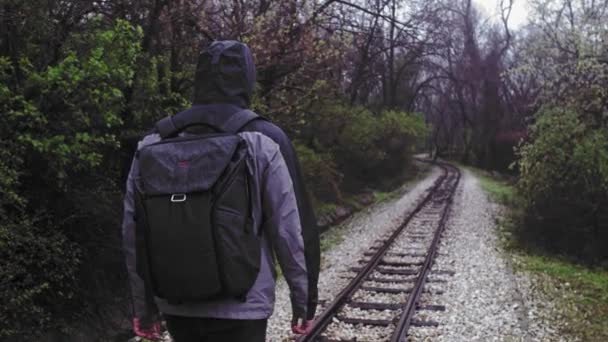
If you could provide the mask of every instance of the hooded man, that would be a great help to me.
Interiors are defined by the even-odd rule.
[[[273,310],[275,280],[273,255],[275,253],[290,288],[293,314],[292,331],[304,334],[315,314],[318,295],[317,287],[320,259],[319,235],[314,214],[304,186],[298,161],[292,144],[281,129],[267,120],[253,118],[241,128],[239,135],[248,142],[250,153],[255,161],[252,169],[261,189],[259,199],[253,206],[258,218],[255,224],[261,232],[263,242],[261,268],[256,281],[243,302],[230,299],[215,300],[195,303],[171,304],[160,298],[153,300],[149,287],[136,272],[135,249],[134,195],[139,169],[135,158],[128,178],[123,226],[123,238],[134,304],[134,330],[139,336],[153,338],[159,335],[159,311],[163,313],[169,330],[176,342],[187,341],[264,341],[267,321]],[[235,41],[216,41],[201,53],[196,71],[193,107],[172,117],[177,121],[186,121],[193,116],[204,117],[204,121],[211,126],[218,127],[230,117],[249,107],[255,82],[255,67],[250,50],[246,45]],[[140,143],[138,149],[160,140],[158,133],[146,136]]]

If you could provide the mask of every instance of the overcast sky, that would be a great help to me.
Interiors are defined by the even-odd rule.
[[[514,0],[513,9],[511,15],[509,19],[509,27],[512,29],[516,29],[525,24],[527,20],[527,14],[529,10],[527,2],[529,0]],[[474,0],[482,9],[486,14],[494,17],[494,19],[499,20],[500,16],[498,8],[500,0]]]

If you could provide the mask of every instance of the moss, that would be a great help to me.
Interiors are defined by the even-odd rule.
[[[321,243],[321,253],[325,252],[329,250],[334,246],[340,243],[344,240],[345,226],[341,225],[329,230],[322,235],[320,243]]]
[[[321,203],[315,206],[315,213],[319,216],[320,216],[334,212],[338,206],[334,203]]]
[[[381,202],[386,200],[389,198],[390,194],[386,192],[379,191],[375,191],[373,194],[374,196],[374,200],[377,202]]]
[[[555,301],[559,307],[556,319],[565,323],[559,325],[560,332],[565,335],[580,339],[584,341],[608,341],[608,291],[608,271],[604,269],[592,269],[587,267],[559,257],[523,253],[519,253],[518,264],[519,268],[536,276],[539,282],[538,287],[549,298]]]
[[[480,179],[481,186],[492,198],[494,200],[500,203],[505,204],[512,203],[515,199],[516,194],[513,186],[503,181],[497,180],[486,176],[482,176],[478,178]]]
[[[465,168],[474,173],[479,181],[482,188],[490,197],[494,201],[498,203],[510,206],[510,205],[514,204],[517,199],[517,193],[514,184],[505,179],[493,175],[486,171],[467,166]]]

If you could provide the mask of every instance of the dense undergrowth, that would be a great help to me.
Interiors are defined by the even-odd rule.
[[[568,339],[575,338],[585,341],[603,341],[608,340],[608,287],[608,269],[591,266],[582,262],[567,253],[558,253],[554,251],[540,248],[522,231],[526,229],[525,211],[521,197],[513,181],[494,176],[484,171],[475,170],[481,186],[495,202],[502,204],[506,210],[505,214],[500,218],[501,236],[505,249],[513,258],[515,269],[533,275],[533,287],[540,298],[555,304],[547,306],[549,323],[554,324],[562,335]]]
[[[520,233],[522,241],[526,241],[532,247],[538,247],[553,253],[569,255],[589,264],[599,265],[608,261],[608,177],[608,128],[606,120],[583,111],[567,107],[559,108],[542,108],[536,116],[536,123],[531,127],[529,141],[521,146],[518,151],[519,158],[518,165],[520,176],[517,187],[522,207],[522,228]]]

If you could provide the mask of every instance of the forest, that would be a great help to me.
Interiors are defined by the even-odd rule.
[[[120,232],[124,183],[137,141],[161,118],[190,107],[197,54],[214,40],[239,40],[250,46],[258,69],[252,109],[280,125],[294,142],[317,213],[350,200],[351,196],[378,189],[391,190],[410,176],[413,153],[429,150],[433,156],[511,175],[517,181],[519,238],[535,248],[568,255],[590,265],[605,265],[608,261],[608,103],[608,0],[529,0],[528,23],[514,30],[508,24],[514,0],[498,0],[498,15],[489,16],[468,0],[0,0],[0,267],[0,339],[24,340],[50,333],[63,336],[85,329],[96,334],[111,331],[130,314],[126,277]]]

